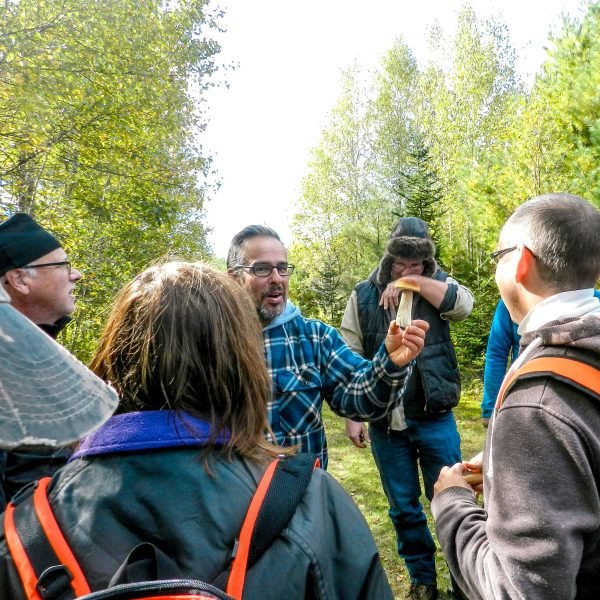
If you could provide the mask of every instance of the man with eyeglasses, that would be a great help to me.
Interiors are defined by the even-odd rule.
[[[396,532],[398,554],[402,558],[410,576],[411,586],[408,598],[434,600],[438,595],[435,564],[436,548],[421,501],[420,467],[426,496],[430,501],[433,496],[433,486],[442,467],[461,461],[460,440],[452,410],[458,403],[460,395],[460,378],[454,347],[450,337],[450,322],[465,320],[473,308],[473,297],[470,291],[438,267],[435,257],[436,249],[427,224],[417,217],[403,217],[394,226],[379,265],[366,280],[358,283],[350,296],[341,324],[341,333],[350,348],[369,359],[385,335],[385,324],[396,317],[399,291],[395,284],[399,278],[408,277],[419,286],[420,292],[412,295],[412,316],[428,322],[430,326],[423,351],[417,359],[405,391],[403,404],[384,419],[370,419],[368,431],[363,423],[346,420],[346,435],[357,448],[365,448],[369,442],[390,507],[389,515]]]
[[[581,197],[556,192],[534,198],[519,206],[500,231],[498,248],[491,256],[497,261],[495,281],[512,320],[519,324],[520,352],[504,379],[488,428],[483,457],[442,469],[436,485],[432,506],[438,537],[452,575],[467,598],[546,598],[556,600],[576,598],[600,598],[600,300],[593,292],[600,275],[600,211]],[[462,476],[467,471],[482,472],[485,508],[477,503],[475,493]]]
[[[9,296],[13,307],[54,338],[68,321],[75,307],[75,297],[73,293],[76,283],[83,275],[72,267],[58,240],[27,214],[17,213],[0,224],[0,284]],[[70,452],[63,450],[40,449],[35,451],[0,453],[0,509],[21,486],[42,476],[50,475],[67,461]]]
[[[0,224],[0,277],[14,307],[54,338],[66,324],[75,307],[74,289],[76,282],[82,278],[82,274],[72,267],[58,240],[27,214],[18,213]]]
[[[323,468],[327,467],[327,447],[322,415],[323,399],[338,414],[358,419],[369,419],[384,416],[401,401],[403,388],[410,370],[410,363],[422,349],[428,325],[425,321],[415,321],[403,331],[394,323],[389,324],[388,336],[370,362],[350,351],[336,329],[317,320],[304,318],[297,307],[287,300],[289,279],[294,267],[287,261],[287,252],[277,233],[266,226],[252,224],[234,236],[229,249],[227,261],[228,272],[246,289],[255,302],[259,319],[263,327],[264,350],[267,364],[273,383],[274,395],[268,406],[269,419],[275,442],[285,446],[299,446],[302,451],[318,454]]]

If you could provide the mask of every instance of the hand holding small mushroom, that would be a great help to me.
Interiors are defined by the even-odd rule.
[[[389,357],[395,365],[402,367],[406,365],[420,354],[424,346],[426,333],[429,328],[429,324],[425,321],[421,320],[415,320],[402,329],[394,319],[390,323],[385,341],[385,347]]]

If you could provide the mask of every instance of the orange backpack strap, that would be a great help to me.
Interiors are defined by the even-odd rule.
[[[4,521],[6,540],[13,562],[21,580],[27,600],[71,600],[90,593],[89,586],[79,565],[59,527],[47,498],[47,489],[50,478],[45,478],[18,493],[7,508]],[[300,454],[290,458],[272,461],[262,477],[246,515],[236,546],[226,593],[236,600],[242,600],[246,571],[256,562],[287,526],[303,496],[318,461],[311,454]]]
[[[91,592],[89,586],[78,563],[62,533],[47,498],[47,489],[51,478],[44,478],[17,494],[7,507],[4,520],[5,535],[8,547],[25,592],[27,600],[68,600]]]
[[[313,470],[319,466],[319,460],[313,455],[304,453],[285,459],[272,461],[265,472],[258,486],[250,505],[240,532],[227,585],[226,592],[236,600],[242,600],[246,572],[262,555],[287,526],[300,502],[309,483]]]
[[[529,376],[540,376],[547,375],[566,382],[594,395],[600,397],[600,370],[590,365],[574,359],[559,357],[539,357],[527,362],[505,378],[498,394],[496,410],[502,406],[505,396],[518,378],[525,378]]]

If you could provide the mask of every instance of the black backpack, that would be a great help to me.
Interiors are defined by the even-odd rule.
[[[271,462],[264,474],[253,497],[231,556],[231,562],[212,583],[182,578],[174,561],[153,544],[141,543],[133,549],[111,580],[106,590],[92,592],[76,558],[59,528],[47,498],[47,488],[51,478],[40,480],[25,488],[15,496],[6,509],[4,524],[7,545],[28,600],[152,600],[156,599],[189,600],[242,600],[246,572],[275,540],[289,523],[307,487],[314,469],[318,462],[312,454],[300,454],[286,459],[277,459]]]

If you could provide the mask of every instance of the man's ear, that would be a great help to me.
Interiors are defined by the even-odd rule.
[[[532,252],[525,245],[521,250],[518,262],[515,276],[516,282],[521,284],[527,287],[527,283],[530,279],[534,269],[535,269],[535,257]]]
[[[25,269],[18,268],[7,271],[4,276],[9,288],[23,295],[28,295],[30,290],[29,278],[27,277],[27,273]]]

